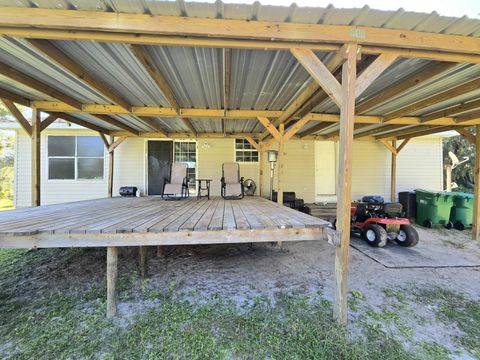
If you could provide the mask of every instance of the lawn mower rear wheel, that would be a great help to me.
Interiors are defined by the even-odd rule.
[[[386,230],[382,226],[375,224],[370,224],[362,231],[361,236],[370,246],[375,247],[383,247],[386,245],[388,238]]]

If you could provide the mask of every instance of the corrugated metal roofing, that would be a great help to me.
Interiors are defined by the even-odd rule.
[[[330,5],[324,8],[300,7],[293,4],[289,7],[263,5],[258,2],[251,4],[226,4],[220,1],[209,3],[174,1],[138,0],[0,0],[0,6],[31,7],[197,17],[327,24],[368,26],[480,37],[480,19],[444,17],[435,13],[427,14],[408,12],[401,9],[394,11],[379,11],[366,7],[355,9],[338,9]],[[309,84],[310,76],[288,51],[232,49],[231,54],[231,65],[228,109],[283,110]],[[225,63],[223,49],[163,46],[145,46],[157,70],[162,73],[182,108],[224,108]],[[92,75],[135,106],[170,106],[167,99],[134,56],[128,45],[87,41],[51,41],[64,53],[87,68]],[[87,85],[30,46],[25,39],[0,38],[0,60],[21,71],[85,103],[110,104],[110,100]],[[381,115],[480,76],[480,65],[460,65],[421,84],[370,110],[370,114]],[[359,100],[368,99],[393,84],[433,63],[427,60],[413,59],[401,59],[388,69],[367,89]],[[220,119],[190,119],[198,132],[258,132],[264,129],[256,119],[224,120],[224,130]],[[0,87],[34,100],[55,100],[0,75]],[[479,97],[480,89],[423,110],[410,115],[420,115]],[[153,118],[166,132],[189,132],[187,127],[180,118]],[[134,116],[115,115],[114,118],[141,131],[150,131],[150,127]],[[338,113],[338,108],[328,100],[316,107],[315,112]],[[105,128],[113,128],[92,115],[78,116]],[[325,60],[330,53],[317,53],[320,59]],[[333,126],[319,132],[323,134],[333,131]],[[315,124],[305,126],[304,131]]]

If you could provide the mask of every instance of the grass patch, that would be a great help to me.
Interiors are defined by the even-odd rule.
[[[447,289],[438,288],[432,289],[420,289],[415,292],[416,296],[419,300],[435,306],[435,311],[438,319],[447,324],[452,323],[456,324],[463,333],[457,340],[460,344],[476,358],[480,358],[480,300],[473,300],[467,299],[464,295],[453,292]]]
[[[0,211],[9,210],[10,210],[14,209],[13,200],[9,199],[2,198],[4,199],[0,199]]]

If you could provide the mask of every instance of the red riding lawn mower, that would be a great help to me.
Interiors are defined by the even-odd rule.
[[[384,203],[383,197],[379,196],[364,196],[361,202],[352,203],[351,208],[351,232],[355,235],[360,236],[370,245],[374,247],[381,247],[385,246],[388,240],[394,240],[400,245],[406,247],[413,247],[418,243],[419,239],[418,233],[407,218],[403,218],[403,209],[401,203]]]

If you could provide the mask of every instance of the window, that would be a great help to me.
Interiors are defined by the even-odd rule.
[[[258,162],[258,152],[247,140],[243,139],[236,139],[235,142],[235,160],[236,162],[240,162],[253,163]]]
[[[179,141],[174,143],[174,161],[180,163],[186,163],[188,166],[187,172],[187,176],[190,181],[189,186],[195,188],[196,168],[196,142]]]
[[[49,136],[47,148],[48,154],[48,180],[82,180],[86,179],[101,180],[104,178],[104,145],[100,138],[95,136]]]

